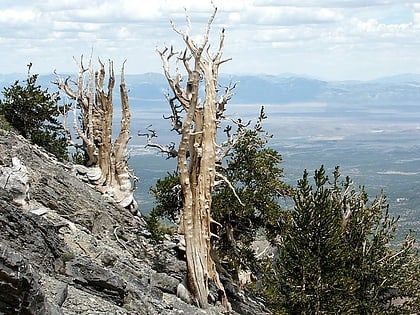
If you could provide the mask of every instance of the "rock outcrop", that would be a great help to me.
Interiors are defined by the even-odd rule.
[[[199,314],[222,314],[224,309],[217,300],[217,295],[214,291],[212,307],[204,311],[182,301],[176,297],[176,291],[185,274],[186,265],[176,252],[176,241],[169,239],[158,245],[151,243],[142,218],[131,214],[128,210],[117,206],[94,189],[76,177],[72,165],[61,163],[42,149],[32,145],[20,136],[0,129],[0,314]],[[226,286],[231,288],[233,314],[266,314],[262,305],[236,292],[234,286]]]

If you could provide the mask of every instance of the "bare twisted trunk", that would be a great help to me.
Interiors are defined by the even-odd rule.
[[[190,25],[187,17],[188,27],[186,32],[173,29],[182,36],[187,48],[179,57],[182,61],[188,77],[188,81],[184,87],[179,73],[172,77],[169,71],[169,62],[175,54],[172,49],[166,49],[160,53],[164,68],[165,75],[176,99],[186,112],[184,120],[180,125],[179,111],[173,111],[173,119],[181,136],[180,142],[177,154],[178,160],[178,166],[183,198],[183,209],[181,227],[185,237],[187,266],[187,286],[193,300],[202,308],[208,308],[208,281],[212,280],[216,285],[223,304],[228,309],[230,308],[223,285],[220,280],[210,253],[212,248],[211,239],[211,211],[212,195],[216,173],[216,137],[218,120],[224,110],[224,106],[230,96],[221,99],[223,103],[217,102],[218,90],[217,84],[218,76],[218,68],[223,61],[220,60],[222,52],[225,32],[221,32],[219,49],[214,56],[210,55],[208,44],[210,28],[216,13],[216,8],[209,20],[202,45],[198,46],[194,43],[188,33]],[[199,88],[203,78],[204,82],[204,103],[199,98]],[[191,58],[194,62],[192,68],[189,62]],[[173,99],[170,100],[173,108]]]
[[[113,92],[115,84],[115,75],[112,61],[109,61],[108,80],[107,89],[104,90],[106,74],[104,63],[100,62],[100,70],[94,73],[90,59],[88,69],[84,68],[81,60],[78,78],[73,89],[69,84],[69,77],[65,80],[58,78],[56,83],[60,90],[75,101],[72,111],[74,132],[82,141],[81,147],[85,157],[85,165],[89,168],[85,172],[87,179],[96,186],[98,190],[112,198],[117,203],[123,207],[128,208],[133,212],[137,212],[138,207],[134,197],[135,183],[136,179],[129,170],[127,162],[127,147],[130,137],[130,111],[124,75],[124,66],[122,67],[120,88],[122,116],[121,127],[118,137],[112,142],[113,120]],[[76,119],[80,115],[80,125]],[[89,80],[85,87],[85,79]]]

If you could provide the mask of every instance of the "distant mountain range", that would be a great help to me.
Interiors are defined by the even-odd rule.
[[[313,78],[289,74],[277,75],[235,75],[221,74],[220,81],[222,88],[231,82],[236,84],[235,93],[231,103],[240,103],[279,104],[299,102],[323,102],[329,104],[336,104],[372,106],[376,105],[383,106],[411,106],[420,105],[420,74],[403,74],[389,77],[385,77],[370,81],[325,81]],[[130,91],[129,96],[133,104],[144,101],[165,100],[164,94],[168,91],[168,85],[164,76],[158,73],[146,73],[135,75],[126,75],[126,81]],[[4,75],[0,74],[0,88],[9,86],[19,79],[26,79],[24,74],[10,74]],[[52,92],[57,88],[49,82],[56,80],[53,75],[40,75],[38,82],[44,87],[49,87]]]

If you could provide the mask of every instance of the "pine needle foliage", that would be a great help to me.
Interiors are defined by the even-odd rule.
[[[60,98],[58,93],[50,93],[48,89],[44,89],[37,83],[38,75],[30,72],[32,64],[28,64],[28,75],[23,85],[17,80],[9,87],[5,87],[2,92],[4,97],[0,102],[0,113],[9,124],[21,135],[33,143],[43,147],[58,158],[64,160],[68,160],[67,145],[67,141],[63,127],[59,120],[59,117],[66,107],[58,105]]]
[[[382,194],[370,202],[368,196],[363,187],[356,189],[349,177],[341,181],[338,167],[334,170],[332,183],[328,178],[322,165],[315,173],[313,183],[309,179],[309,175],[306,170],[298,183],[294,198],[295,206],[291,214],[290,223],[281,243],[277,245],[278,255],[268,264],[263,281],[263,291],[269,305],[275,314],[402,314],[419,311],[419,260],[416,252],[414,237],[407,235],[405,242],[397,246],[391,246],[396,234],[397,219],[390,217],[385,196]]]

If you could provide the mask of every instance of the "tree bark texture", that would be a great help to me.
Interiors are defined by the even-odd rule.
[[[104,89],[106,76],[105,65],[100,61],[100,70],[95,73],[90,59],[88,68],[84,68],[82,60],[81,61],[77,80],[74,88],[69,85],[69,78],[63,80],[59,78],[56,83],[60,89],[76,103],[72,106],[74,134],[83,141],[81,147],[85,155],[85,165],[89,168],[87,175],[89,181],[93,183],[99,191],[112,197],[114,201],[123,207],[128,208],[133,212],[137,212],[138,206],[134,198],[135,180],[128,167],[127,147],[130,137],[130,121],[131,117],[124,73],[124,64],[122,68],[120,88],[122,117],[120,132],[114,142],[112,138],[113,124],[113,94],[115,83],[115,75],[112,61],[109,62],[107,89]]]

